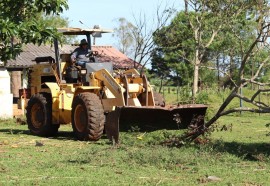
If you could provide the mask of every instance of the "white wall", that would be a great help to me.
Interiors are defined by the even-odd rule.
[[[13,116],[13,96],[10,92],[10,77],[8,71],[4,68],[0,68],[0,118],[12,118]]]

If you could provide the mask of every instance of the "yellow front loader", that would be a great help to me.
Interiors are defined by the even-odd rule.
[[[72,123],[72,127],[75,135],[79,140],[99,140],[102,135],[105,131],[109,139],[118,143],[119,141],[119,129],[134,125],[139,126],[141,130],[174,129],[185,128],[192,125],[198,126],[203,125],[205,112],[207,107],[204,105],[180,105],[172,107],[166,107],[160,95],[154,92],[145,75],[139,74],[137,70],[132,69],[116,73],[113,70],[112,63],[99,63],[90,49],[89,55],[94,61],[87,63],[83,67],[74,65],[63,56],[58,56],[58,43],[55,39],[55,58],[51,57],[38,57],[35,59],[37,63],[30,68],[29,79],[29,88],[32,95],[26,106],[28,127],[33,135],[48,136],[55,135],[58,131],[60,124]],[[101,29],[61,29],[62,33],[68,35],[86,35],[89,45],[91,42],[90,35],[97,32],[104,33],[109,32]]]

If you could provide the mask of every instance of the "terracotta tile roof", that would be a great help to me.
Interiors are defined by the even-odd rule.
[[[101,62],[107,62],[112,61],[114,65],[114,68],[121,68],[119,69],[126,68],[133,68],[134,66],[134,62],[133,60],[129,58],[118,50],[114,48],[111,46],[93,46],[93,50],[98,52],[99,56],[100,56],[99,59]]]
[[[23,52],[14,60],[8,60],[7,63],[7,68],[27,68],[36,63],[33,61],[36,57],[49,56],[55,57],[54,56],[54,50],[52,46],[48,45],[43,45],[39,46],[32,44],[28,44],[23,47]],[[133,68],[134,64],[134,61],[125,55],[115,48],[111,46],[92,46],[92,50],[98,52],[98,56],[97,57],[100,62],[113,62],[114,68],[117,69],[122,69]],[[60,54],[69,54],[78,46],[67,45],[64,45],[60,46]]]

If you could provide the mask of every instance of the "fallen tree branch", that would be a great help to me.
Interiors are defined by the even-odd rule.
[[[253,105],[261,109],[265,109],[269,108],[269,106],[261,102],[254,101],[254,100],[257,96],[258,94],[259,96],[260,90],[259,90],[253,95],[254,96],[250,99],[242,95],[238,94],[234,95],[237,97],[242,100],[244,100],[244,101]],[[269,91],[270,91],[270,89],[266,90]],[[261,91],[263,91],[262,89]]]
[[[245,112],[260,113],[270,113],[270,108],[268,109],[261,109],[263,110],[259,109],[244,107],[238,107],[240,108],[236,108],[228,110],[227,110],[221,113],[220,116],[222,116],[237,112]]]

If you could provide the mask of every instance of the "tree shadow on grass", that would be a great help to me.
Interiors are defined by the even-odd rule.
[[[78,141],[78,139],[77,139],[72,131],[58,131],[58,132],[55,136],[49,137],[47,138],[53,139],[67,141],[71,140],[72,141]],[[27,129],[12,129],[8,128],[10,129],[0,129],[0,134],[3,133],[1,134],[14,135],[21,135],[19,134],[34,136],[36,135],[31,134],[29,130]],[[104,135],[100,138],[103,139],[107,139],[106,135]]]
[[[269,160],[270,152],[270,143],[250,143],[230,142],[218,141],[212,144],[213,148],[213,149],[218,152],[226,152],[234,155],[238,157],[242,158],[246,160],[253,161],[264,161],[267,157]]]
[[[69,131],[60,131],[54,136],[48,138],[60,140],[77,140],[74,136],[73,132]],[[28,129],[0,129],[0,133],[6,134],[9,135],[17,135],[22,134],[27,135],[34,136],[33,133],[32,135]]]
[[[0,133],[9,134],[7,135],[12,135],[23,134],[30,135],[30,131],[29,130],[17,129],[0,129]]]

